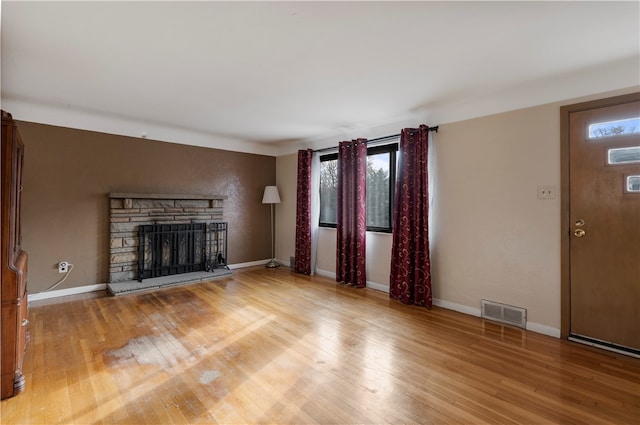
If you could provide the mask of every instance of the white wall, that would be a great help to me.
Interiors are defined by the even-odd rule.
[[[282,263],[288,265],[290,256],[294,256],[295,250],[296,204],[297,182],[297,154],[281,156],[276,157],[276,184],[278,188],[281,200],[281,203],[276,205],[276,234],[275,251],[276,259]]]
[[[537,186],[554,185],[560,194],[560,106],[581,101],[638,91],[633,88],[624,90],[548,104],[459,122],[440,125],[431,153],[434,164],[431,242],[432,246],[432,285],[436,304],[473,314],[479,314],[481,298],[527,308],[529,329],[556,336],[560,335],[560,199],[542,200],[537,198]],[[277,182],[284,196],[292,198],[292,202],[278,205],[278,258],[287,259],[294,253],[295,220],[296,154],[277,157]],[[368,281],[388,289],[391,245],[391,235],[368,233],[367,246]],[[335,273],[335,230],[320,230],[317,268]]]
[[[560,198],[541,200],[537,198],[537,186],[552,185],[560,190],[560,148],[559,105],[547,105],[441,126],[432,151],[436,168],[433,184],[435,197],[432,210],[432,265],[434,298],[457,305],[479,309],[481,298],[527,308],[529,322],[556,329],[560,327]]]

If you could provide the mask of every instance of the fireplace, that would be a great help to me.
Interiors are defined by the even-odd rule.
[[[138,279],[140,283],[144,279],[200,271],[211,271],[220,267],[226,267],[227,229],[227,222],[212,222],[208,223],[181,223],[138,225]]]
[[[123,193],[110,193],[110,240],[109,279],[110,283],[131,281],[201,271],[211,271],[217,268],[227,268],[227,223],[223,221],[223,202],[226,196],[211,195],[157,194]]]

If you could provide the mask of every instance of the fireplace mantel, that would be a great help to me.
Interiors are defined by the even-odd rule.
[[[109,193],[109,199],[163,199],[186,200],[223,200],[229,198],[224,195],[211,195],[189,194],[144,193],[122,193],[117,192],[113,193]]]

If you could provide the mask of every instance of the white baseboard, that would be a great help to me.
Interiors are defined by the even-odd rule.
[[[103,290],[107,289],[107,284],[95,284],[93,285],[87,285],[83,286],[51,291],[47,291],[38,293],[28,294],[28,301],[35,301],[72,295]],[[236,269],[266,264],[270,260],[268,259],[250,262],[227,265],[231,270]]]
[[[559,329],[533,322],[527,322],[526,329],[534,332],[546,335],[557,338],[560,338],[561,333]]]
[[[482,316],[481,315],[481,310],[479,309],[460,304],[447,301],[435,298],[431,301],[433,301],[433,305],[447,309],[478,317]]]
[[[271,259],[263,259],[265,260],[260,260],[248,262],[243,263],[231,264],[228,265],[229,269],[233,270],[243,268],[256,266],[263,265],[267,264],[270,260]]]
[[[369,281],[367,281],[367,288],[369,288],[387,293],[389,293],[389,286]]]
[[[481,317],[481,310],[476,308],[471,307],[438,299],[433,299],[433,305],[444,308],[478,317]],[[526,329],[534,332],[558,338],[560,338],[560,330],[552,327],[534,322],[527,322]]]
[[[321,276],[335,280],[336,276],[335,272],[332,272],[319,269],[316,269],[316,274],[320,276]]]
[[[277,259],[276,257],[275,261],[279,263],[282,266],[288,268],[290,268],[290,261],[288,260]]]
[[[105,290],[107,286],[106,284],[95,284],[93,285],[89,285],[58,290],[52,291],[43,292],[32,294],[28,294],[28,302],[60,297],[65,296],[78,294],[97,291]]]

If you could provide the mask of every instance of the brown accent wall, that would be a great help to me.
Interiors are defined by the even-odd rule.
[[[224,206],[224,220],[229,222],[228,264],[236,264],[270,258],[269,206],[260,204],[264,186],[275,184],[276,161],[274,157],[175,144],[19,121],[18,127],[25,144],[24,184],[22,213],[23,247],[29,254],[28,290],[33,294],[43,291],[62,277],[57,271],[57,262],[64,260],[74,264],[70,277],[56,289],[60,289],[109,282],[109,192],[200,194],[227,195]]]

